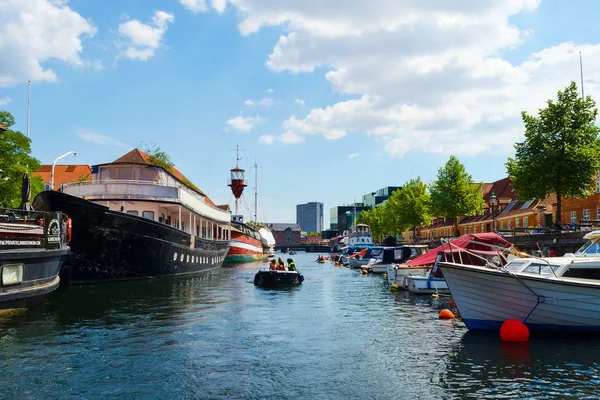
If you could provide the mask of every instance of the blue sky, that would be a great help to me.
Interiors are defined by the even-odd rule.
[[[385,186],[397,186],[416,176],[429,183],[451,154],[455,154],[477,181],[494,181],[505,176],[504,162],[513,153],[512,145],[522,137],[521,110],[532,112],[572,80],[579,80],[579,50],[583,54],[587,94],[596,96],[599,81],[600,49],[593,19],[600,7],[595,1],[484,0],[475,7],[468,1],[432,1],[426,6],[414,0],[379,0],[368,3],[356,0],[303,1],[238,0],[102,1],[0,0],[0,51],[6,61],[0,63],[0,108],[11,112],[17,121],[16,128],[26,132],[27,80],[32,79],[31,135],[34,155],[46,164],[71,149],[78,154],[61,162],[95,164],[111,161],[142,143],[156,143],[173,157],[177,167],[217,203],[233,203],[227,184],[229,170],[235,166],[235,145],[243,149],[241,166],[247,169],[249,181],[243,212],[253,208],[254,159],[259,165],[259,219],[271,222],[295,222],[295,205],[311,201],[324,202],[327,222],[331,206],[359,201],[362,195]]]

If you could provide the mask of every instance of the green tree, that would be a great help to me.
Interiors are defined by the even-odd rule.
[[[420,177],[409,181],[400,189],[393,192],[388,201],[390,208],[397,217],[402,230],[411,229],[413,233],[413,238],[416,238],[416,230],[418,226],[431,224],[432,219],[431,208],[431,197],[427,191],[427,186],[421,181]]]
[[[0,178],[0,206],[12,208],[16,208],[20,205],[21,199],[21,187],[23,174],[27,171],[30,173],[31,183],[31,199],[43,190],[43,183],[41,177],[37,176],[31,176],[31,171],[38,171],[40,167],[40,161],[30,155],[31,149],[31,140],[19,131],[10,130],[15,121],[9,112],[0,110],[0,124],[4,125],[8,130],[0,133],[0,170],[2,170],[2,174]]]
[[[153,164],[157,166],[161,167],[170,172],[174,166],[174,162],[172,160],[170,155],[164,151],[155,143],[151,143],[148,145],[142,144],[144,150],[149,156],[149,161]]]
[[[438,170],[437,179],[430,185],[431,203],[431,209],[434,215],[442,216],[454,219],[455,236],[459,236],[458,223],[458,218],[462,216],[471,216],[479,214],[484,208],[485,205],[481,191],[482,184],[476,184],[456,157],[451,155],[444,167]]]
[[[562,197],[579,198],[590,195],[592,189],[590,185],[596,175],[600,170],[600,139],[598,135],[600,129],[594,124],[598,113],[594,101],[589,95],[585,100],[579,96],[576,83],[572,83],[562,91],[558,91],[557,101],[548,100],[546,108],[539,110],[537,118],[523,111],[522,116],[525,126],[525,141],[515,144],[515,158],[509,158],[506,165],[513,187],[520,199],[545,198],[552,193],[557,193],[557,223],[560,223],[562,203]]]
[[[369,225],[372,235],[374,239],[381,239],[384,234],[384,226],[383,222],[384,220],[383,216],[384,212],[383,207],[374,207],[368,210],[363,210],[360,214],[359,218],[362,223]]]

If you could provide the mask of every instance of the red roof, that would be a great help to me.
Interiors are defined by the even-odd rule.
[[[443,250],[448,251],[452,248],[462,248],[482,251],[489,250],[491,246],[509,248],[513,245],[500,236],[495,233],[482,233],[480,234],[466,234],[459,237],[458,239],[452,240],[452,246],[444,244],[435,248],[424,254],[406,262],[407,265],[418,266],[433,265],[439,252]],[[480,243],[473,243],[474,241]]]
[[[5,131],[9,129],[4,126],[5,125],[0,124],[0,131]]]
[[[58,190],[63,183],[69,183],[78,181],[81,176],[86,176],[91,174],[91,167],[88,165],[55,165],[54,176],[54,186],[53,190]],[[51,172],[52,164],[42,164],[39,170],[33,173],[33,174],[41,177],[44,183],[50,183],[51,179]]]

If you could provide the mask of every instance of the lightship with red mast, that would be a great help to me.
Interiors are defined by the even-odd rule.
[[[263,246],[264,240],[261,236],[260,227],[252,224],[244,223],[243,215],[239,214],[239,209],[240,199],[246,185],[244,176],[245,170],[239,167],[239,152],[236,158],[236,167],[230,170],[231,174],[231,178],[228,186],[230,187],[235,198],[235,214],[232,215],[231,234],[230,248],[225,260],[225,262],[247,262],[267,259],[267,253]]]

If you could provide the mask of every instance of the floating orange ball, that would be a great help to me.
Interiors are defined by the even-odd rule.
[[[500,329],[500,334],[501,340],[505,341],[514,342],[528,342],[530,334],[529,330],[525,324],[518,320],[512,319],[504,322]]]
[[[455,318],[454,313],[447,309],[444,309],[440,311],[439,315],[439,319],[446,320]]]

